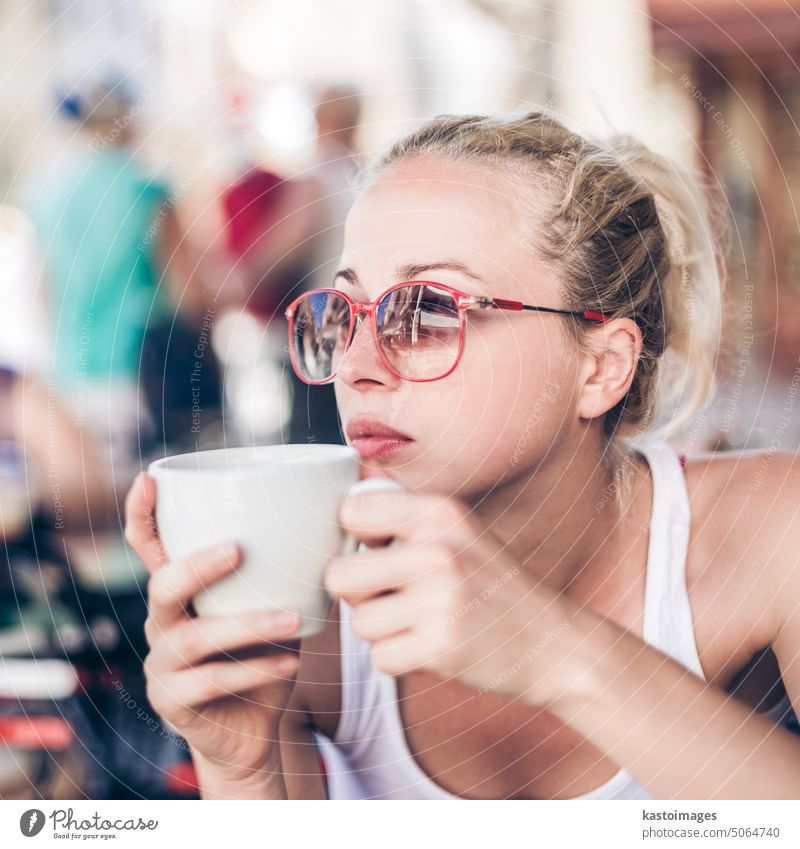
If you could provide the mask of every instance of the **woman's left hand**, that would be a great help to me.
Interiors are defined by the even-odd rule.
[[[572,624],[566,602],[527,573],[460,501],[439,496],[387,491],[347,497],[340,510],[340,522],[360,541],[373,546],[394,537],[392,545],[331,560],[325,573],[328,592],[352,605],[352,626],[356,635],[372,643],[372,663],[383,672],[396,676],[414,669],[426,669],[447,678],[455,677],[478,690],[513,694],[531,702],[546,703],[560,694],[569,678],[560,657],[568,653],[558,645]]]

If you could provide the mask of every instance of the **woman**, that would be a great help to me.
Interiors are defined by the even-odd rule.
[[[153,525],[153,482],[141,477],[128,497],[128,537],[151,570],[148,673],[152,704],[189,739],[205,797],[323,797],[314,734],[333,742],[360,794],[372,798],[688,798],[800,796],[800,741],[785,728],[800,700],[797,534],[793,520],[800,479],[792,456],[699,457],[684,464],[668,446],[638,438],[654,424],[658,385],[679,389],[687,416],[700,404],[710,381],[721,306],[718,266],[700,191],[660,158],[625,140],[613,147],[584,140],[544,114],[515,118],[439,117],[388,150],[350,212],[337,288],[292,305],[294,364],[306,382],[334,380],[347,440],[359,450],[367,476],[388,475],[404,485],[407,494],[347,499],[340,521],[371,549],[330,562],[325,582],[338,603],[323,634],[304,641],[298,660],[285,651],[237,660],[238,651],[290,637],[298,622],[254,613],[235,622],[192,617],[186,608],[193,593],[238,565],[236,546],[165,566]],[[662,373],[665,353],[695,382]],[[332,772],[330,796],[346,796],[343,773]],[[412,289],[391,286],[423,279]]]

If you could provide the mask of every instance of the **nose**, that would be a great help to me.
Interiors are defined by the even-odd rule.
[[[338,379],[351,388],[362,389],[378,386],[393,388],[401,381],[388,370],[380,357],[370,317],[361,311],[356,317],[356,325],[350,345],[338,365],[337,374]]]

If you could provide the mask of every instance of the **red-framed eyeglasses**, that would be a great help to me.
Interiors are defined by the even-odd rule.
[[[298,297],[285,311],[289,323],[289,347],[292,365],[299,378],[306,383],[317,386],[335,380],[340,361],[351,345],[355,331],[363,316],[369,317],[380,358],[387,369],[398,378],[416,382],[427,382],[443,378],[454,372],[463,351],[467,311],[473,309],[525,310],[548,314],[565,315],[584,321],[602,323],[611,317],[590,309],[575,311],[530,305],[511,300],[471,295],[444,284],[421,279],[393,285],[372,302],[356,302],[339,290],[326,288],[312,290]]]

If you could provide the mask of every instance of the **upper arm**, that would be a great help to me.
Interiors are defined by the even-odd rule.
[[[757,578],[762,581],[763,603],[771,609],[770,624],[773,631],[772,647],[780,667],[782,680],[796,713],[800,716],[800,456],[786,452],[761,455],[752,485],[760,490],[759,527],[755,532],[762,541],[760,547],[767,559],[767,569]]]
[[[280,730],[282,762],[288,797],[296,799],[323,799],[327,798],[319,754],[314,738],[315,730],[332,739],[337,730],[341,705],[341,671],[338,602],[334,602],[324,629],[318,634],[303,639],[296,683],[291,697],[282,718]]]
[[[753,686],[753,705],[758,703],[772,683],[777,670],[769,672],[762,666],[760,675],[752,675],[751,661],[770,646],[778,661],[783,684],[800,714],[800,670],[796,659],[800,645],[800,457],[790,452],[747,451],[738,453],[729,452],[692,459],[687,471],[693,526],[687,575],[694,616],[695,632],[707,676],[727,688],[746,670],[748,687]]]
[[[797,658],[800,654],[800,615],[794,615],[780,631],[773,645],[773,649],[778,660],[785,689],[791,701],[795,714],[800,717],[800,662]],[[794,599],[800,599],[799,595]]]
[[[15,438],[24,443],[43,471],[57,464],[61,498],[70,504],[69,516],[65,513],[66,520],[81,527],[90,521],[102,525],[117,518],[113,471],[110,456],[99,451],[88,431],[82,429],[44,385],[33,379],[19,379],[16,384],[13,405]],[[51,502],[44,499],[45,506]]]
[[[796,715],[800,717],[800,518],[793,518],[791,531],[787,538],[787,551],[785,561],[776,576],[775,594],[778,620],[776,634],[772,646],[780,667],[783,684],[790,699]]]
[[[280,730],[280,743],[282,770],[288,799],[326,799],[327,795],[318,753],[314,739],[314,730],[303,707],[292,696],[281,719]]]

